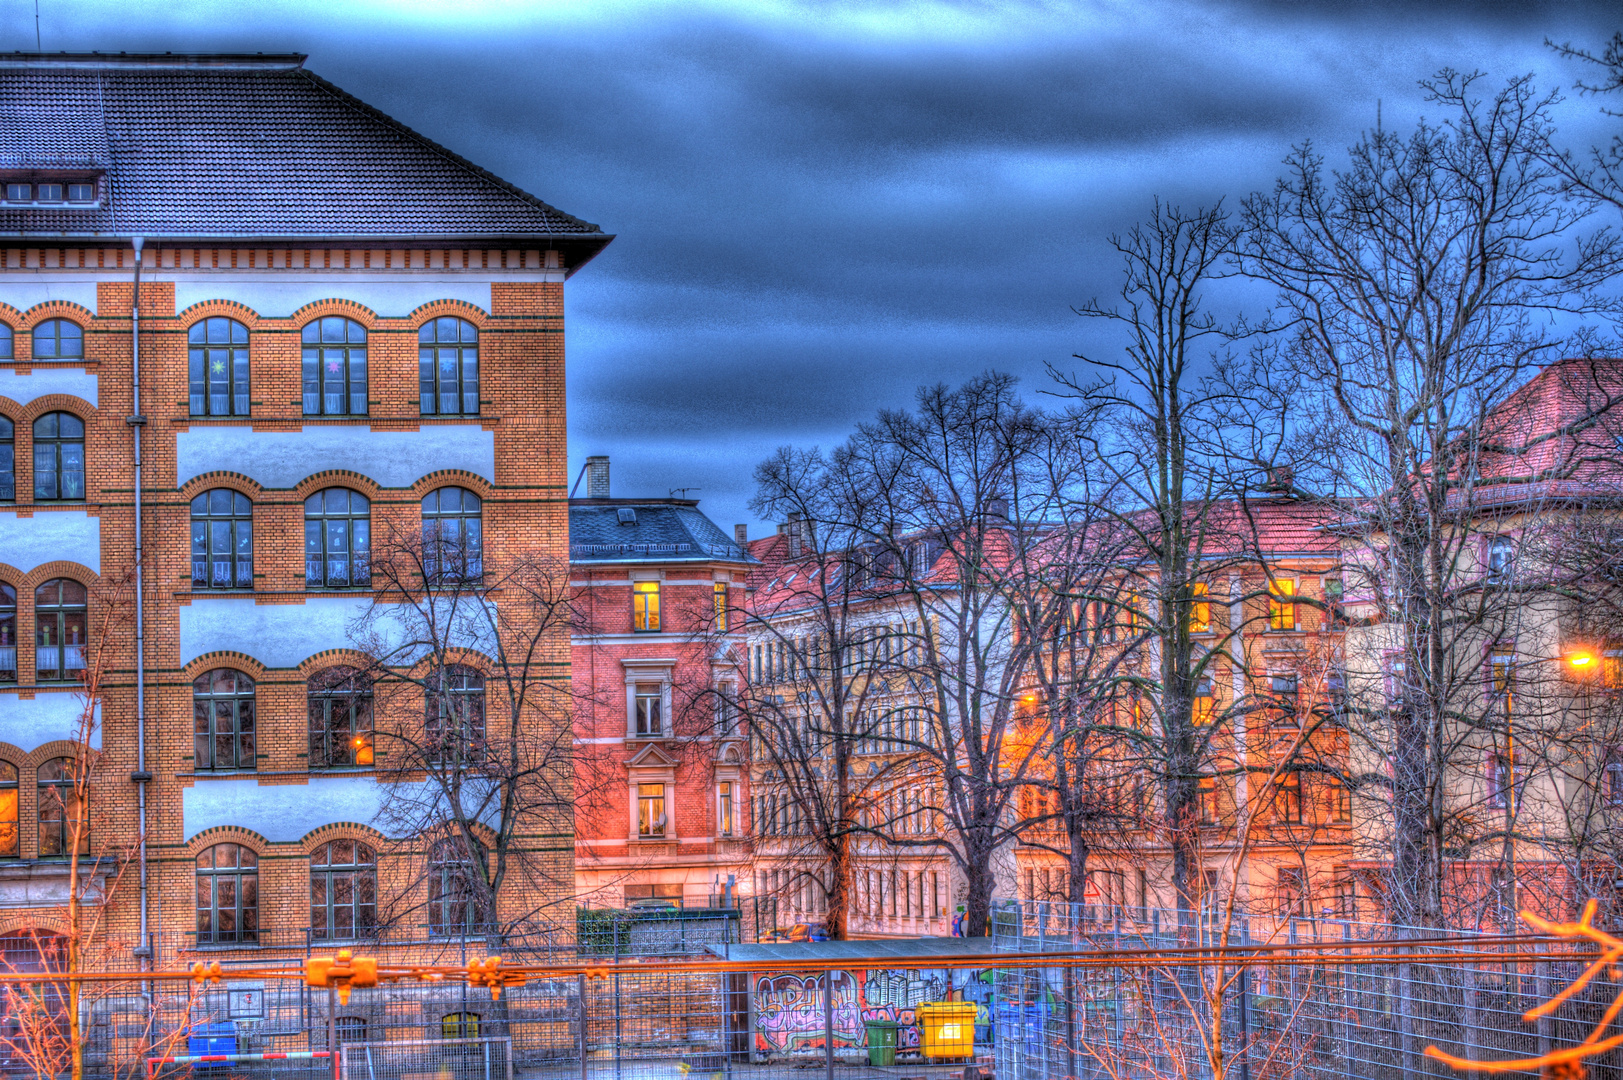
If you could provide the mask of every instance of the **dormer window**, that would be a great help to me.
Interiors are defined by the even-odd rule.
[[[97,184],[93,179],[85,178],[51,179],[40,180],[30,176],[29,180],[5,180],[4,185],[4,199],[7,204],[36,206],[43,205],[94,205],[97,201]]]
[[[11,183],[6,185],[6,199],[10,202],[27,202],[32,201],[32,185],[24,183]]]
[[[631,507],[622,507],[617,509],[617,519],[619,525],[637,525],[637,520],[636,510]]]
[[[38,190],[36,201],[43,202],[61,202],[63,194],[63,185],[56,183],[43,183],[38,185]]]

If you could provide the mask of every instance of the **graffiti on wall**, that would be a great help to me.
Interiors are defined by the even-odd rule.
[[[915,969],[858,970],[833,972],[831,1010],[833,1042],[836,1048],[858,1048],[866,1046],[866,1021],[890,1021],[899,1024],[898,1049],[917,1049],[920,1040],[916,1009],[921,1004],[946,1000],[949,984],[947,972]],[[754,1050],[761,1055],[792,1054],[825,1047],[825,1018],[822,974],[774,974],[753,977]],[[988,1024],[992,985],[990,971],[955,972],[951,986],[960,991],[964,1000],[977,1002],[977,1027]]]

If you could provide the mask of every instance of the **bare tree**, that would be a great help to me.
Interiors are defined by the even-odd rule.
[[[573,912],[572,862],[554,859],[536,837],[567,834],[575,799],[589,794],[574,784],[571,688],[557,675],[568,648],[571,614],[567,564],[531,555],[480,551],[478,542],[426,521],[421,530],[399,525],[373,540],[371,570],[373,601],[349,629],[362,665],[336,672],[327,688],[351,723],[333,725],[336,731],[372,732],[376,764],[389,780],[377,821],[385,835],[400,838],[398,856],[412,868],[399,897],[380,914],[382,923],[426,922],[432,932],[484,936],[493,950],[553,928]]]
[[[1547,161],[1552,100],[1523,77],[1480,99],[1480,78],[1446,71],[1423,86],[1448,119],[1404,135],[1376,129],[1352,146],[1345,170],[1327,177],[1321,157],[1305,144],[1292,153],[1275,191],[1246,201],[1237,258],[1244,272],[1276,289],[1285,338],[1278,376],[1294,392],[1293,434],[1317,448],[1298,457],[1297,490],[1317,492],[1347,524],[1345,536],[1360,554],[1348,571],[1347,592],[1375,628],[1348,636],[1363,668],[1349,674],[1361,695],[1350,710],[1368,767],[1360,792],[1386,803],[1389,874],[1382,886],[1394,919],[1428,925],[1443,922],[1444,859],[1450,848],[1449,774],[1467,745],[1460,726],[1494,726],[1483,714],[1484,642],[1505,634],[1512,593],[1493,591],[1477,560],[1492,504],[1539,490],[1569,465],[1534,453],[1592,420],[1578,415],[1558,430],[1530,431],[1524,417],[1492,420],[1495,408],[1563,347],[1547,319],[1604,310],[1609,304],[1596,291],[1618,268],[1618,246],[1606,231],[1582,232],[1590,208],[1560,195],[1560,178]],[[1605,393],[1587,397],[1599,412],[1610,406]]]
[[[1582,159],[1569,151],[1551,150],[1548,155],[1552,167],[1565,183],[1567,191],[1575,196],[1623,210],[1623,133],[1614,134],[1609,145],[1592,147]],[[1594,80],[1580,79],[1574,86],[1580,95],[1593,98],[1623,93],[1623,30],[1615,34],[1598,53],[1566,43],[1557,46],[1546,38],[1546,43],[1564,58],[1579,61]],[[1603,107],[1601,113],[1614,118],[1623,118],[1623,110]]]

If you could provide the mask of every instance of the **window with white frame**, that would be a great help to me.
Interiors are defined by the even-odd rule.
[[[637,683],[634,697],[634,734],[641,738],[654,738],[663,736],[663,687],[657,683]]]
[[[735,785],[731,780],[718,783],[718,834],[723,837],[732,837],[736,832],[735,813]]]
[[[638,834],[640,838],[651,839],[664,838],[668,831],[668,821],[666,805],[666,785],[659,783],[639,783],[637,787],[638,819]]]

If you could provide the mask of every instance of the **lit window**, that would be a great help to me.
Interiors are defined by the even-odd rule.
[[[368,585],[370,581],[369,543],[370,539],[369,501],[359,493],[339,488],[331,488],[308,497],[305,504],[305,533],[308,588],[339,588]]]
[[[1490,702],[1501,704],[1507,712],[1512,708],[1516,690],[1516,657],[1512,646],[1495,646],[1489,650],[1488,661],[1488,697]]]
[[[257,854],[248,848],[232,843],[215,844],[201,853],[196,860],[197,938],[198,944],[219,943],[252,943],[258,940]]]
[[[215,489],[196,496],[191,503],[192,588],[244,589],[253,587],[253,550],[252,505],[246,496],[228,489]]]
[[[718,632],[726,632],[728,628],[728,587],[726,583],[716,582],[713,587],[713,601],[715,617],[715,627]]]
[[[0,417],[0,501],[10,502],[15,500],[15,474],[14,459],[15,439],[13,422],[9,418]]]
[[[460,1039],[479,1038],[481,1029],[479,1015],[471,1012],[458,1012],[449,1014],[442,1018],[442,1039]]]
[[[636,684],[634,696],[634,732],[637,737],[659,737],[663,735],[662,715],[663,691],[661,684],[645,684]]]
[[[243,324],[224,317],[213,317],[196,322],[188,331],[189,353],[189,410],[191,415],[244,416],[250,414],[248,332]]]
[[[38,850],[41,857],[67,855],[74,833],[79,828],[80,806],[75,790],[75,765],[73,757],[59,757],[42,762],[37,771],[37,793]],[[85,813],[85,826],[78,836],[78,854],[87,854],[89,850],[89,816]]]
[[[368,412],[367,333],[365,328],[353,320],[334,316],[322,318],[305,326],[302,332],[303,352],[302,358],[303,412],[307,415],[364,415]]]
[[[426,738],[429,759],[436,762],[464,763],[482,756],[485,739],[485,678],[475,669],[458,665],[429,676],[425,683]]]
[[[1295,582],[1286,580],[1276,580],[1269,589],[1269,628],[1274,631],[1293,631],[1297,629],[1296,608],[1294,601],[1296,590]]]
[[[451,317],[442,317],[425,324],[419,332],[420,392],[420,411],[424,414],[475,414],[479,413],[478,330],[471,322]]]
[[[256,764],[255,682],[242,672],[222,668],[205,673],[194,680],[194,765],[199,770],[254,769]]]
[[[16,624],[17,602],[15,590],[10,586],[0,582],[0,682],[11,683],[17,681],[17,647]]]
[[[1203,825],[1216,825],[1221,817],[1217,779],[1212,777],[1200,778],[1198,785],[1198,803],[1199,823]]]
[[[638,804],[638,836],[646,838],[663,838],[667,831],[667,822],[665,800],[665,784],[637,784]]]
[[[435,584],[477,581],[482,575],[482,502],[473,492],[457,487],[445,487],[432,492],[422,501],[424,558],[424,575]]]
[[[51,319],[41,323],[33,330],[33,358],[37,360],[68,359],[82,359],[84,355],[83,331],[77,324],[65,319]]]
[[[310,931],[313,939],[350,940],[371,934],[377,927],[375,852],[367,845],[353,840],[335,840],[319,846],[310,858]]]
[[[70,579],[54,579],[37,587],[35,596],[36,664],[38,680],[42,682],[76,682],[85,668],[88,639],[87,591],[84,585]]]
[[[1208,599],[1208,584],[1203,582],[1193,582],[1190,587],[1192,600],[1190,606],[1189,632],[1193,634],[1201,634],[1209,632],[1211,627],[1211,605]]]
[[[309,766],[311,770],[348,766],[370,766],[374,764],[372,713],[372,686],[361,673],[352,668],[336,667],[318,673],[309,680],[307,687],[309,730]]]
[[[719,835],[730,838],[734,832],[734,794],[732,782],[721,782],[718,787],[718,827]],[[3,834],[0,834],[0,854],[3,854]],[[3,791],[0,791],[0,800],[3,800]],[[3,829],[3,821],[0,821],[0,829]],[[4,804],[0,804],[1,811]]]
[[[20,791],[18,771],[16,765],[6,762],[0,762],[0,857],[15,858],[20,855],[19,836],[19,797]]]
[[[67,412],[53,412],[40,417],[33,424],[34,496],[36,500],[84,501],[85,497],[85,425],[79,417]]]
[[[1601,685],[1608,689],[1616,689],[1623,688],[1623,650],[1615,649],[1609,649],[1604,652],[1602,657],[1601,678]]]
[[[633,631],[638,632],[656,632],[661,629],[660,616],[660,584],[656,581],[641,581],[633,583]]]

